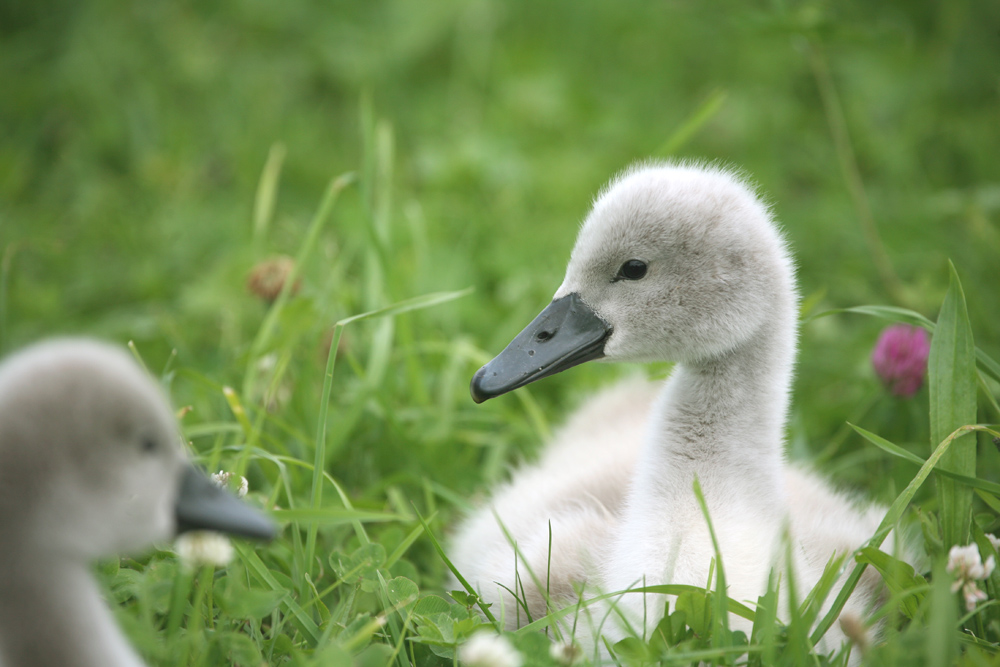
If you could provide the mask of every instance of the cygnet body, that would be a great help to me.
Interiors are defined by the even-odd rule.
[[[796,346],[797,299],[793,264],[769,210],[741,178],[725,170],[688,165],[648,164],[624,172],[600,194],[581,229],[563,281],[550,304],[500,355],[480,370],[472,381],[473,398],[480,402],[591,359],[678,362],[659,390],[646,383],[623,383],[588,400],[543,451],[539,461],[520,470],[457,529],[450,555],[457,568],[513,627],[528,620],[507,590],[522,592],[532,619],[547,613],[546,590],[557,607],[575,603],[582,584],[592,594],[658,584],[706,585],[715,551],[692,485],[697,477],[719,543],[730,597],[753,604],[766,591],[771,570],[787,578],[784,535],[790,533],[792,562],[800,595],[811,589],[833,554],[848,555],[875,531],[880,515],[877,508],[864,510],[812,474],[784,462],[783,441]],[[593,633],[620,639],[628,624],[638,633],[655,625],[663,611],[662,600],[626,593],[614,602],[619,614],[591,616]],[[861,612],[878,593],[878,581],[869,576],[849,603],[851,611]],[[517,545],[517,556],[498,519]]]
[[[157,384],[122,350],[103,343],[79,339],[62,339],[30,346],[0,364],[0,667],[52,665],[90,667],[142,666],[142,661],[120,633],[88,569],[93,559],[142,550],[154,542],[169,539],[179,529],[211,529],[268,539],[274,530],[270,521],[217,487],[187,461],[172,412]]]

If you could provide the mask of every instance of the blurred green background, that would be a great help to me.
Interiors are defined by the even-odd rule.
[[[0,5],[0,196],[0,346],[5,352],[52,333],[82,333],[135,342],[153,369],[162,368],[174,348],[178,366],[191,372],[172,388],[178,404],[196,403],[195,420],[228,415],[217,385],[242,383],[250,342],[266,310],[244,287],[250,267],[271,253],[295,253],[329,179],[348,170],[370,175],[366,187],[346,191],[306,271],[295,324],[284,322],[296,391],[288,410],[305,425],[315,416],[325,333],[338,318],[421,293],[475,286],[472,296],[400,320],[389,375],[422,374],[416,385],[400,380],[359,409],[339,435],[346,446],[330,457],[357,494],[379,496],[395,473],[446,479],[463,495],[501,473],[510,451],[476,449],[491,437],[528,452],[538,439],[504,407],[474,408],[464,392],[478,358],[449,353],[461,347],[495,353],[545,304],[558,284],[576,231],[594,194],[611,175],[636,160],[662,156],[717,161],[744,168],[768,195],[798,257],[801,289],[810,313],[871,302],[905,306],[936,318],[952,258],[965,285],[977,345],[999,357],[1000,259],[1000,3],[989,0],[852,2],[423,1],[282,2],[227,0],[217,2],[8,0]],[[867,359],[881,322],[853,314],[811,321],[803,328],[791,441],[794,455],[832,460],[833,473],[878,490],[877,467],[858,465],[871,456],[841,430],[846,419],[857,419],[890,438],[926,444],[925,393],[910,404],[883,396]],[[553,422],[584,391],[634,369],[594,366],[552,379],[532,390]],[[254,196],[267,155],[276,144],[285,150],[275,215],[263,240],[252,236]],[[381,265],[383,286],[373,289],[369,252],[374,225],[390,250]],[[344,344],[351,358],[364,359],[369,331],[363,327]],[[885,255],[873,245],[870,229],[877,229]]]

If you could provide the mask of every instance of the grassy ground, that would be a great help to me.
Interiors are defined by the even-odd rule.
[[[1000,163],[996,158],[1000,8],[985,1],[826,4],[822,2],[721,3],[475,2],[214,3],[14,2],[0,6],[0,351],[57,333],[82,333],[134,344],[151,369],[160,369],[177,406],[193,406],[182,422],[195,454],[211,469],[246,470],[254,502],[284,508],[282,538],[268,547],[242,547],[227,570],[186,572],[168,550],[101,568],[131,635],[153,664],[276,663],[434,664],[477,624],[463,603],[445,603],[445,564],[417,515],[439,539],[464,506],[537,448],[550,428],[586,393],[635,369],[587,365],[501,400],[474,407],[466,392],[469,377],[550,299],[591,196],[610,175],[638,158],[671,157],[719,160],[745,168],[771,197],[797,256],[807,314],[870,303],[906,307],[935,321],[949,286],[949,257],[961,279],[975,342],[988,356],[1000,358],[998,270]],[[887,504],[902,494],[919,467],[871,444],[844,424],[849,420],[925,459],[932,452],[928,390],[906,401],[888,396],[870,370],[869,353],[883,320],[843,313],[805,323],[789,438],[790,455]],[[880,664],[943,664],[994,653],[1000,630],[997,602],[966,618],[941,569],[948,545],[936,542],[937,475],[915,492],[903,518],[923,524],[935,579],[900,581]],[[271,305],[246,290],[252,267],[278,253],[299,258],[300,288]],[[323,382],[334,323],[402,301],[417,309],[343,326],[332,380]],[[803,620],[765,642],[794,664],[808,653]],[[1000,460],[987,434],[971,445],[981,480],[1000,478]],[[998,524],[991,488],[979,488],[974,525],[989,533]],[[979,394],[979,422],[998,422],[995,381],[987,380]],[[514,637],[535,664],[551,661],[538,634]],[[715,646],[708,626],[683,647]],[[406,301],[430,293],[438,303]]]

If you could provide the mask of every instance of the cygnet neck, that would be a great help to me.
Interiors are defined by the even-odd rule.
[[[103,599],[87,564],[62,556],[37,556],[9,550],[0,550],[0,666],[19,667],[31,665],[59,665],[65,667],[144,667],[144,664],[122,635]]]
[[[651,420],[644,455],[647,465],[639,467],[639,476],[657,475],[658,481],[649,480],[658,490],[658,495],[676,493],[690,498],[692,479],[697,474],[707,497],[717,490],[731,498],[745,491],[751,497],[759,488],[779,488],[782,484],[782,446],[795,349],[795,325],[793,308],[768,319],[750,338],[733,350],[708,359],[678,363],[661,393]]]

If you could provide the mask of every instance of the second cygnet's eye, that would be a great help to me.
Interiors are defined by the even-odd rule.
[[[635,259],[631,259],[622,264],[616,277],[619,279],[632,280],[638,280],[644,277],[647,271],[647,266],[645,262]]]

